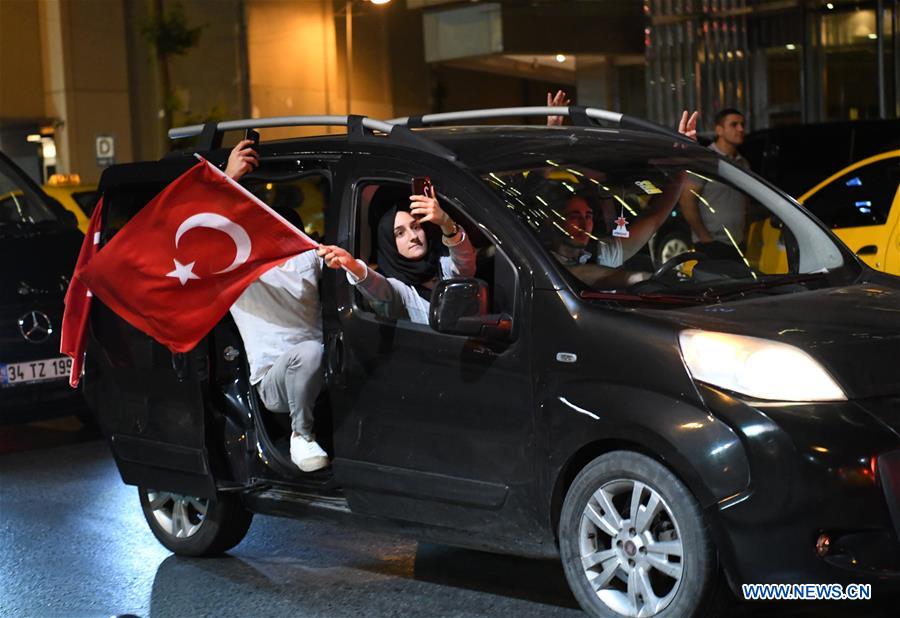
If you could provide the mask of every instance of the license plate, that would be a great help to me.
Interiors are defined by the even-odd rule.
[[[56,358],[21,362],[17,363],[0,364],[0,386],[9,386],[64,378],[69,376],[72,365],[72,360],[69,356]]]

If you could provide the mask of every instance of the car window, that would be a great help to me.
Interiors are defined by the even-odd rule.
[[[312,172],[297,178],[274,180],[247,178],[244,184],[254,194],[297,227],[301,229],[314,240],[318,242],[324,238],[325,228],[325,208],[329,198],[330,183],[324,174]]]
[[[613,152],[589,149],[561,148],[513,169],[498,167],[482,170],[482,179],[499,194],[508,209],[531,232],[561,274],[579,292],[620,291],[639,295],[658,294],[700,297],[706,300],[725,298],[729,290],[748,285],[785,292],[807,289],[802,282],[837,273],[849,277],[842,251],[833,239],[786,197],[710,151],[694,150],[687,157],[683,151],[622,144]],[[658,269],[628,259],[641,254],[656,232],[663,230],[692,200],[716,242],[701,243],[694,237],[690,254],[675,257]]]
[[[23,189],[15,178],[10,176],[0,169],[0,224],[35,224],[45,222],[57,222],[57,217],[46,206],[29,197],[29,192]]]
[[[890,157],[864,166],[837,178],[804,201],[805,205],[830,228],[845,228],[878,225],[882,225],[886,222],[900,182],[900,157]]]
[[[463,204],[436,187],[438,199],[441,206],[464,231],[475,249],[476,263],[475,278],[485,281],[488,285],[490,297],[490,312],[514,315],[517,280],[516,270],[507,256],[497,248],[496,244],[482,233],[473,220],[465,214]],[[378,263],[378,241],[377,228],[379,215],[399,200],[407,200],[410,194],[410,183],[382,180],[372,180],[360,185],[356,194],[357,207],[354,255],[368,263],[369,267],[377,272],[381,270]],[[355,295],[357,308],[364,312],[374,315],[375,313],[365,300],[362,294],[357,291]],[[446,257],[450,253],[446,247],[441,247],[441,254]]]

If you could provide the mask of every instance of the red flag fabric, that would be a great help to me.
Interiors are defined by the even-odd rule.
[[[91,293],[82,281],[75,276],[96,254],[99,246],[103,199],[101,198],[93,210],[85,236],[64,301],[65,306],[61,331],[60,352],[73,359],[70,375],[70,385],[75,389],[78,385],[82,371],[86,342],[86,335],[91,299]]]
[[[266,271],[290,257],[316,247],[316,243],[289,223],[259,199],[202,158],[199,163],[172,182],[121,229],[78,275],[91,291],[118,315],[174,352],[188,352],[212,329],[246,288]]]

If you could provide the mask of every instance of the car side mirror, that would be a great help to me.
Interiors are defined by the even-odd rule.
[[[512,319],[506,314],[488,314],[488,286],[484,281],[477,279],[451,279],[439,281],[432,293],[429,315],[429,324],[436,332],[494,339],[507,339],[511,331]]]

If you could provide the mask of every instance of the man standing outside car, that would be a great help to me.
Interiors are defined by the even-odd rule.
[[[741,259],[746,230],[749,202],[743,193],[723,183],[715,181],[703,182],[694,176],[685,186],[680,202],[682,214],[690,227],[695,249],[711,258],[730,259]],[[744,141],[744,116],[738,109],[727,108],[720,111],[715,117],[716,140],[708,147],[734,164],[746,170],[750,169],[749,163],[736,150]]]
[[[230,311],[243,340],[250,369],[250,383],[254,385],[263,403],[270,412],[290,413],[292,432],[290,443],[290,458],[302,472],[312,472],[326,467],[329,463],[327,454],[317,442],[313,433],[313,408],[323,383],[321,364],[323,352],[321,316],[318,282],[321,276],[321,259],[310,249],[269,270],[249,286],[232,306]],[[239,142],[230,153],[225,173],[236,181],[259,165],[259,159],[250,139]]]

